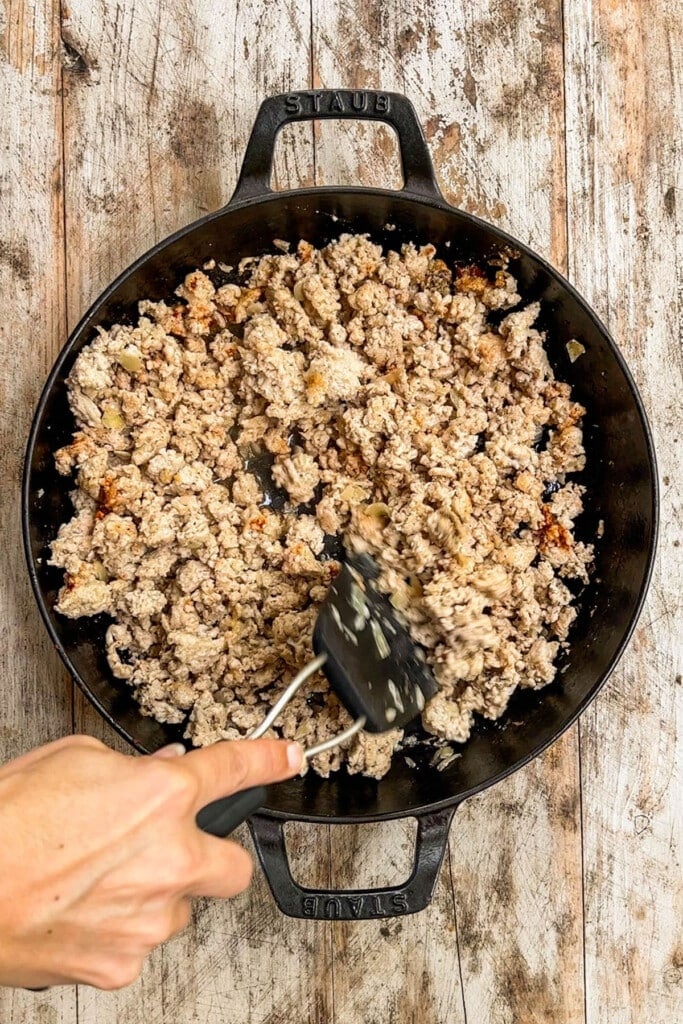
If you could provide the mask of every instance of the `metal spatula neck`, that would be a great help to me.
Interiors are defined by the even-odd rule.
[[[262,737],[272,726],[278,717],[307,679],[321,668],[327,659],[327,655],[323,653],[313,659],[299,671],[266,716],[259,726],[250,733],[249,738],[254,739]],[[366,721],[365,716],[360,716],[346,730],[318,744],[304,750],[304,757],[307,762],[317,755],[335,747],[349,740],[362,729]]]

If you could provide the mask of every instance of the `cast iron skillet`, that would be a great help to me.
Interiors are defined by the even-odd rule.
[[[563,660],[557,683],[539,692],[521,691],[500,723],[480,723],[458,758],[441,774],[429,765],[430,750],[417,747],[409,752],[419,765],[413,770],[398,755],[390,772],[380,783],[340,773],[327,781],[312,775],[271,788],[267,809],[250,821],[256,849],[279,907],[290,916],[351,919],[412,913],[423,909],[431,898],[455,808],[466,798],[512,773],[555,741],[592,700],[614,668],[631,635],[647,590],[656,540],[658,507],[655,458],[649,428],[638,392],[617,347],[585,301],[544,259],[500,230],[447,204],[438,189],[426,143],[410,101],[397,93],[337,91],[299,92],[267,99],[259,110],[235,193],[227,206],[172,235],[139,259],[104,292],[75,329],[51,373],[40,400],[28,443],[23,488],[23,525],[29,572],[39,607],[54,644],[76,682],[108,722],[139,751],[150,752],[181,735],[182,730],[142,717],[125,686],[112,678],[103,653],[106,619],[69,621],[53,613],[62,573],[46,566],[46,553],[60,523],[70,518],[69,483],[56,474],[51,452],[68,442],[74,425],[66,400],[65,379],[79,350],[93,337],[95,325],[130,320],[140,298],[168,298],[184,274],[212,258],[234,265],[244,256],[271,253],[273,238],[324,245],[344,231],[369,233],[373,239],[395,249],[405,242],[434,243],[445,260],[480,261],[509,245],[519,253],[512,266],[525,299],[541,299],[550,356],[559,377],[570,382],[577,398],[586,406],[586,510],[579,523],[580,536],[594,541],[599,520],[604,520],[604,536],[597,543],[595,576],[580,598],[580,613],[571,633],[571,653]],[[275,138],[285,123],[314,118],[367,118],[388,123],[398,134],[405,182],[401,190],[325,187],[273,193],[269,186]],[[300,887],[291,877],[282,830],[286,821],[357,823],[415,815],[418,827],[414,869],[405,884],[371,891],[314,891]],[[586,353],[571,365],[564,345],[574,337],[584,344]]]

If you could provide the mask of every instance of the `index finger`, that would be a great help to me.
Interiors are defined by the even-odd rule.
[[[198,784],[197,810],[217,799],[254,786],[280,781],[294,776],[300,769],[303,762],[303,751],[299,744],[288,741],[268,739],[222,741],[207,747],[189,752],[180,761],[178,767],[191,772]]]

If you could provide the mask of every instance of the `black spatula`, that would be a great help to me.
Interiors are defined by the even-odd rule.
[[[313,633],[313,647],[317,656],[295,677],[258,728],[249,735],[255,739],[264,734],[307,678],[321,668],[340,700],[355,719],[353,725],[338,735],[304,752],[307,760],[345,741],[362,729],[376,733],[405,726],[418,715],[438,688],[421,649],[414,644],[407,631],[405,623],[376,585],[377,568],[371,557],[354,555],[347,558],[321,606]],[[206,805],[197,816],[197,823],[205,832],[218,836],[227,836],[266,801],[266,787],[254,787]]]
[[[377,566],[368,555],[348,557],[338,577],[331,586],[319,613],[313,633],[313,646],[316,654],[326,654],[323,670],[340,700],[354,717],[364,717],[366,731],[378,733],[405,726],[421,712],[427,700],[437,692],[437,685],[422,651],[410,638],[404,621],[376,586]]]

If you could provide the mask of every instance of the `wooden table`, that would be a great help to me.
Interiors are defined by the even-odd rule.
[[[0,568],[1,750],[5,758],[76,729],[118,744],[64,675],[39,621],[23,569],[18,514],[21,459],[34,402],[67,332],[111,278],[159,238],[229,199],[257,105],[269,93],[314,86],[380,87],[409,93],[425,126],[444,193],[454,202],[507,228],[562,268],[609,324],[635,374],[653,422],[661,475],[663,521],[657,570],[644,614],[626,657],[598,700],[564,738],[524,770],[457,811],[448,855],[431,908],[416,917],[366,923],[292,921],[279,915],[259,874],[250,892],[231,903],[198,903],[192,927],[150,959],[141,981],[119,994],[64,988],[37,995],[7,990],[0,994],[2,1024],[508,1024],[672,1024],[683,1019],[681,591],[681,327],[683,316],[683,24],[676,0],[537,0],[533,4],[506,0],[345,0],[122,0],[0,1],[0,340],[1,429]],[[384,127],[327,123],[286,129],[279,146],[278,183],[398,183],[397,144]],[[414,831],[408,823],[363,827],[291,827],[288,838],[298,877],[310,884],[385,884],[407,873]]]

